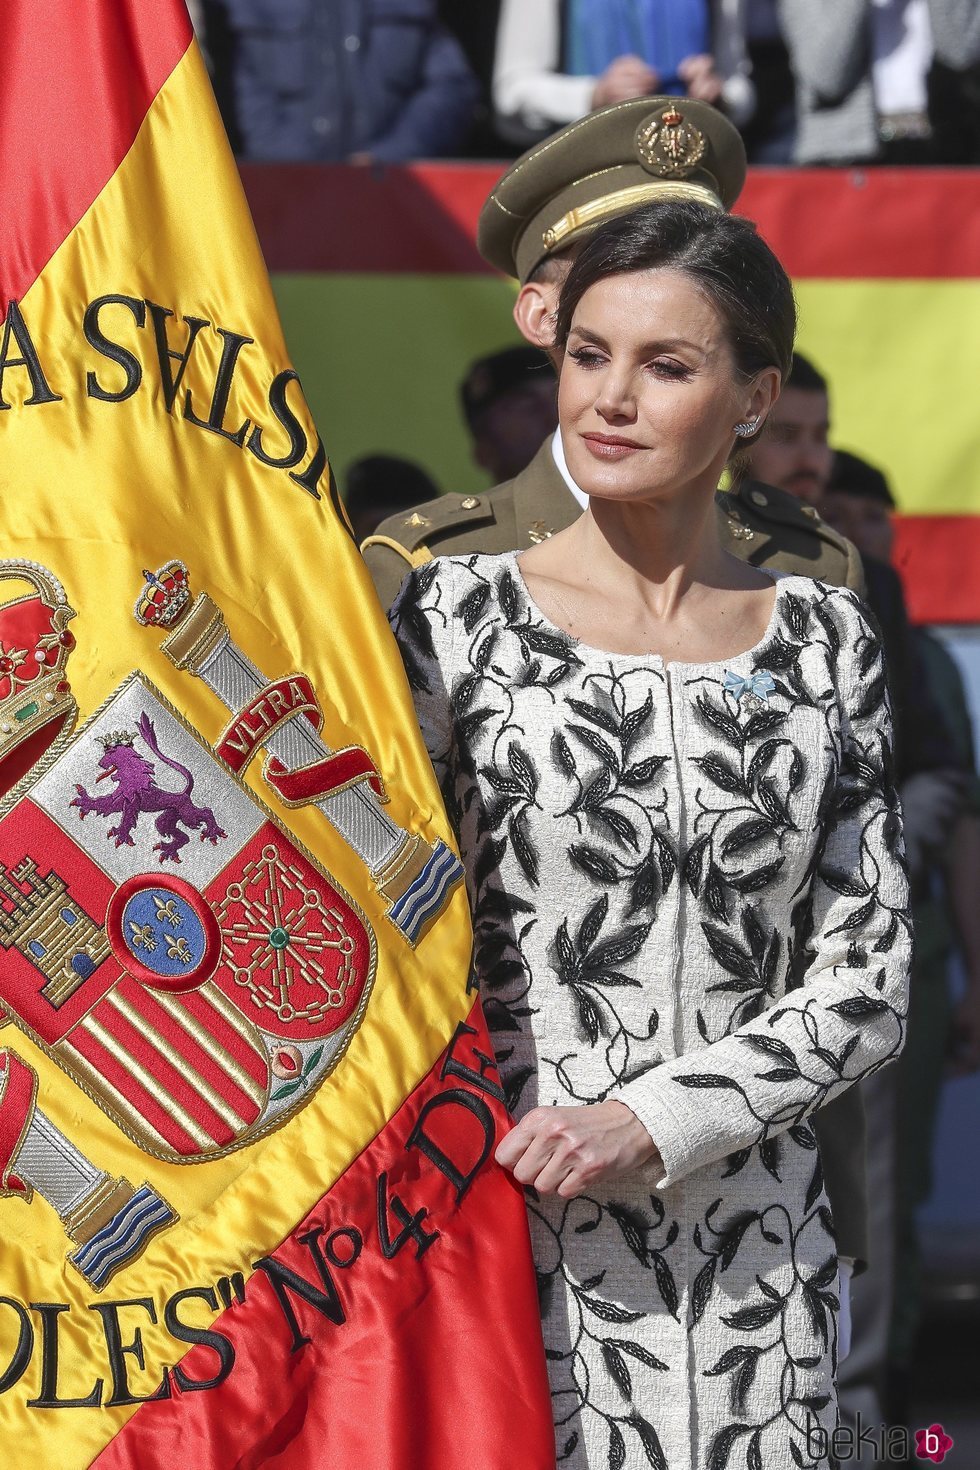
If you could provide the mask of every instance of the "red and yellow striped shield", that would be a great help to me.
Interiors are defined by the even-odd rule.
[[[471,935],[461,872],[396,651],[339,507],[324,449],[288,356],[240,184],[181,0],[9,0],[0,53],[0,129],[4,158],[0,228],[0,516],[0,1209],[4,1242],[0,1308],[0,1410],[7,1460],[18,1465],[452,1467],[553,1464],[553,1437],[522,1198],[491,1157],[507,1116],[484,1022],[467,984]]]

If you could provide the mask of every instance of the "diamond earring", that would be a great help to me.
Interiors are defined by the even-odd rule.
[[[734,427],[734,431],[737,436],[741,438],[745,438],[749,437],[757,432],[759,425],[759,420],[757,417],[755,420],[738,422]]]

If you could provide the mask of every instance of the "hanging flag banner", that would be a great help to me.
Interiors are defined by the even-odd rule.
[[[508,1117],[484,1017],[468,983],[471,937],[462,873],[395,648],[343,516],[325,451],[288,355],[252,224],[183,1],[8,0],[0,62],[0,126],[5,162],[0,219],[0,1121],[0,1422],[13,1464],[77,1467],[263,1466],[463,1470],[471,1464],[553,1466],[554,1442],[522,1195],[492,1158]]]

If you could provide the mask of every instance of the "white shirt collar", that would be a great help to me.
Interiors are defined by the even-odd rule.
[[[552,452],[555,463],[570,492],[584,511],[589,508],[589,498],[576,483],[569,472],[564,451],[560,428],[555,430],[552,442]]]

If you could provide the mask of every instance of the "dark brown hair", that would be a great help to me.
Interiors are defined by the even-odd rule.
[[[764,368],[778,367],[785,381],[792,363],[796,321],[796,308],[791,283],[777,258],[749,221],[694,202],[658,203],[646,205],[601,226],[582,248],[562,287],[556,317],[556,345],[564,350],[576,307],[591,286],[613,275],[665,267],[687,275],[714,305],[724,322],[738,372],[748,381]]]

